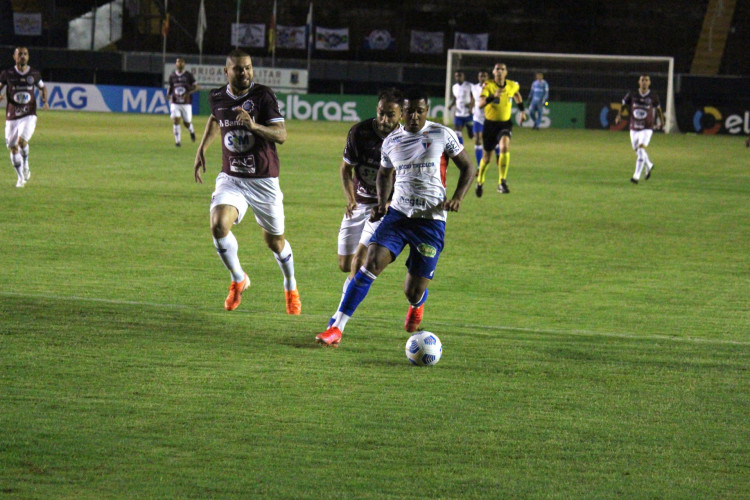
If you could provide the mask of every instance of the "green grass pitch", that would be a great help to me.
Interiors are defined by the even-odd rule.
[[[253,281],[238,311],[222,310],[230,278],[214,251],[208,225],[208,206],[219,161],[218,142],[209,150],[210,168],[203,186],[193,183],[194,145],[183,130],[183,148],[175,149],[168,117],[42,111],[31,147],[31,180],[19,190],[6,152],[0,173],[0,498],[373,498],[746,498],[750,497],[750,153],[739,138],[656,134],[648,151],[657,168],[648,182],[630,185],[635,159],[626,133],[514,129],[509,177],[510,195],[496,194],[497,167],[491,168],[483,199],[468,193],[459,213],[449,214],[446,243],[425,310],[424,328],[436,333],[445,345],[442,360],[433,368],[412,368],[404,357],[403,255],[382,274],[348,325],[339,350],[318,348],[313,340],[337,305],[344,277],[336,265],[336,236],[345,205],[338,172],[348,124],[290,121],[288,141],[280,147],[288,239],[293,249],[304,314],[295,318],[285,315],[281,274],[251,215],[236,229],[242,263]],[[448,181],[451,194],[459,172],[451,164]],[[198,117],[195,130],[200,138],[206,117]]]

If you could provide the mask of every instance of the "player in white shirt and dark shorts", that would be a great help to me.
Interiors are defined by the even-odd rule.
[[[28,66],[29,54],[27,47],[20,46],[15,48],[13,56],[16,65],[0,73],[0,100],[3,100],[3,89],[7,94],[7,100],[5,134],[6,147],[11,151],[10,156],[11,162],[17,174],[17,180],[16,187],[22,188],[30,178],[29,157],[29,142],[34,134],[37,121],[37,105],[34,93],[35,88],[40,89],[43,109],[48,110],[47,91],[41,78],[40,72]]]
[[[340,226],[338,238],[338,263],[340,270],[348,274],[343,286],[342,297],[351,279],[359,268],[364,265],[369,241],[380,221],[370,221],[371,210],[377,205],[376,178],[381,158],[381,148],[384,138],[399,126],[402,114],[403,97],[400,91],[393,88],[382,91],[379,95],[375,118],[366,119],[352,126],[349,131],[340,169],[341,179],[347,202],[345,213]]]
[[[455,133],[443,125],[425,120],[429,109],[427,95],[420,89],[411,89],[404,94],[404,123],[384,140],[382,147],[382,158],[376,181],[378,202],[372,214],[372,220],[382,220],[369,243],[366,264],[358,270],[348,286],[332,324],[326,331],[316,336],[316,342],[333,347],[338,346],[346,323],[367,294],[374,280],[408,245],[409,255],[405,263],[408,270],[403,290],[409,303],[404,326],[407,332],[416,331],[420,326],[429,283],[433,277],[443,246],[447,211],[459,211],[461,203],[473,180],[475,169]],[[461,172],[452,198],[447,198],[446,181],[449,157]],[[391,190],[393,194],[389,205]]]
[[[473,131],[475,139],[474,151],[476,159],[477,168],[481,161],[483,154],[482,143],[483,145],[483,133],[485,118],[484,110],[479,107],[479,98],[481,94],[488,76],[488,71],[480,70],[477,75],[478,80],[476,84],[471,84],[471,91],[474,102],[472,119],[473,123]]]
[[[474,100],[472,96],[472,84],[466,81],[463,71],[457,71],[454,75],[456,82],[452,87],[452,96],[448,108],[450,111],[455,105],[454,126],[454,130],[458,138],[460,144],[463,144],[463,130],[466,126],[469,139],[473,139],[472,112],[474,105]]]

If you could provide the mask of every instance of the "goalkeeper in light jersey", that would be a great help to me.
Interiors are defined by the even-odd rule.
[[[533,130],[539,130],[545,104],[547,103],[549,96],[549,84],[544,80],[543,73],[539,72],[536,75],[536,80],[532,83],[528,98],[529,104],[529,114],[534,123]]]
[[[480,108],[484,108],[485,120],[483,135],[483,156],[481,161],[477,179],[476,192],[477,197],[482,197],[485,177],[492,154],[492,150],[499,144],[498,166],[499,170],[499,182],[497,190],[499,193],[506,194],[510,192],[506,181],[510,156],[510,141],[512,134],[512,125],[511,114],[513,101],[516,102],[521,112],[521,121],[526,121],[526,115],[518,82],[506,79],[508,73],[507,66],[503,63],[496,63],[493,69],[493,79],[486,82],[480,97]]]

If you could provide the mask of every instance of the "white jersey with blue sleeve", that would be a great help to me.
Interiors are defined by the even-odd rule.
[[[427,121],[422,129],[416,133],[409,132],[402,126],[387,136],[382,145],[381,160],[381,167],[395,170],[394,191],[390,207],[411,218],[420,218],[446,221],[447,212],[440,207],[446,198],[446,179],[448,159],[456,156],[464,149],[453,130],[435,122]]]
[[[452,88],[452,92],[455,99],[455,105],[456,107],[455,116],[462,117],[470,116],[472,112],[471,105],[471,83],[464,81],[462,84],[455,83]]]

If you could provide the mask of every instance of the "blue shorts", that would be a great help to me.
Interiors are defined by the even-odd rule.
[[[432,279],[436,268],[439,256],[443,248],[445,231],[445,221],[429,219],[410,218],[398,211],[390,208],[370,240],[370,244],[374,243],[388,248],[395,258],[399,255],[408,243],[410,250],[409,256],[405,263],[409,273],[421,277]]]
[[[463,116],[464,117],[455,116],[454,119],[455,130],[462,130],[464,126],[470,127],[473,120],[473,115]]]
[[[475,134],[478,133],[482,133],[484,129],[484,124],[477,121],[474,121],[473,124],[473,130]]]

